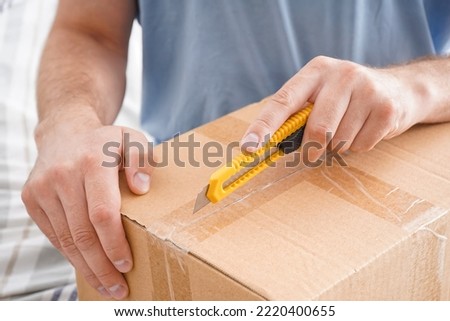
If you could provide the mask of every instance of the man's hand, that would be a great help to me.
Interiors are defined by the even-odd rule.
[[[448,89],[448,81],[444,82],[449,73],[449,59],[440,59],[418,62],[396,67],[381,69],[370,68],[350,62],[326,57],[317,57],[306,65],[277,92],[268,99],[258,117],[248,129],[240,144],[249,152],[254,151],[267,137],[275,132],[289,116],[299,110],[308,102],[315,104],[308,120],[303,140],[303,146],[313,141],[316,147],[320,143],[320,148],[310,149],[308,155],[304,155],[309,162],[314,162],[323,154],[328,143],[326,139],[328,134],[334,147],[340,142],[345,142],[341,151],[367,151],[373,148],[379,141],[397,136],[415,124],[421,122],[429,122],[450,120]]]
[[[118,183],[118,171],[124,162],[117,162],[116,166],[102,166],[102,162],[113,163],[115,159],[126,160],[130,166],[124,168],[129,187],[135,194],[143,194],[149,191],[151,168],[146,161],[147,166],[139,167],[139,159],[148,155],[138,155],[137,149],[131,149],[124,157],[122,142],[124,133],[128,133],[132,141],[141,143],[147,152],[147,141],[144,135],[131,129],[113,126],[103,126],[93,121],[71,121],[67,119],[58,124],[42,123],[35,133],[39,154],[34,168],[23,190],[22,197],[30,215],[56,248],[61,252],[86,279],[90,285],[97,289],[103,296],[121,299],[128,295],[128,287],[122,274],[131,270],[133,263],[131,252],[122,225],[120,211],[120,195]],[[114,142],[108,151],[118,156],[114,158],[104,154],[104,145],[109,142]]]
[[[128,287],[121,273],[129,271],[133,264],[131,252],[123,230],[120,214],[120,197],[118,183],[118,172],[120,165],[110,167],[102,166],[103,160],[110,164],[113,159],[104,153],[105,143],[113,142],[118,162],[125,157],[130,165],[125,171],[128,184],[133,192],[140,194],[148,192],[151,167],[138,168],[138,155],[123,155],[122,139],[124,132],[129,132],[131,139],[141,143],[146,148],[147,142],[143,135],[133,130],[111,126],[122,104],[125,86],[128,41],[136,11],[136,2],[132,0],[60,0],[56,17],[41,60],[37,90],[39,123],[36,130],[36,141],[38,149],[38,158],[22,193],[22,197],[30,215],[49,239],[86,279],[95,288],[104,296],[122,299],[128,295]]]

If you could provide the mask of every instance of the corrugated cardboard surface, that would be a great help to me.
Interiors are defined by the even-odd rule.
[[[280,160],[275,168],[270,168],[218,204],[210,204],[193,216],[192,212],[197,194],[207,184],[209,176],[217,167],[188,165],[188,148],[180,149],[180,159],[186,161],[185,168],[174,164],[172,151],[169,147],[169,166],[155,169],[150,194],[138,197],[130,193],[124,181],[121,182],[123,220],[134,255],[135,268],[126,276],[131,288],[130,299],[145,300],[365,300],[434,300],[450,298],[450,251],[447,245],[450,230],[448,210],[450,206],[450,123],[427,126],[418,126],[397,138],[381,143],[369,153],[347,155],[345,159],[349,166],[332,165],[309,169],[303,165],[289,167],[285,164],[297,156],[292,154]],[[260,106],[255,104],[181,136],[179,140],[186,141],[191,133],[202,146],[213,140],[224,145],[238,141],[250,122],[256,115]],[[97,294],[78,277],[80,299],[100,299]],[[194,158],[202,164],[202,148],[196,148]],[[160,147],[156,152],[162,154]]]

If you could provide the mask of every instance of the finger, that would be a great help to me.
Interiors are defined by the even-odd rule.
[[[93,288],[97,289],[102,296],[106,297],[110,297],[109,292],[102,286],[100,282],[84,260],[80,252],[74,247],[66,244],[62,245],[59,239],[60,235],[69,235],[67,223],[63,218],[56,220],[52,223],[46,213],[52,213],[51,217],[63,216],[64,212],[58,199],[44,189],[40,188],[41,184],[36,184],[30,183],[34,180],[30,177],[23,189],[22,194],[22,199],[30,216],[56,249],[84,276],[86,280]],[[64,242],[69,242],[70,237],[63,237]],[[34,192],[39,190],[41,194],[37,197]],[[57,234],[53,225],[57,228],[60,233]],[[71,249],[71,252],[66,252],[67,247]]]
[[[371,112],[363,126],[356,136],[350,147],[350,150],[357,152],[369,151],[389,133],[389,128],[385,126],[380,126],[380,116],[375,112]]]
[[[369,114],[369,108],[363,108],[364,102],[352,98],[346,111],[340,123],[332,140],[331,145],[332,148],[341,145],[339,149],[340,152],[344,152],[348,150],[358,133],[360,131],[367,119]]]
[[[83,276],[85,277],[86,281],[104,297],[110,297],[109,293],[102,285],[102,284],[88,265],[76,245],[74,241],[66,219],[63,208],[60,201],[56,198],[44,198],[40,200],[40,205],[43,209],[37,214],[42,216],[38,219],[41,225],[46,219],[51,225],[43,224],[41,228],[51,241]],[[54,238],[58,241],[52,241]],[[54,231],[52,235],[51,229]]]
[[[86,263],[90,268],[92,272],[98,279],[101,284],[99,291],[105,291],[115,298],[120,299],[124,298],[127,294],[127,286],[122,274],[118,272],[107,256],[97,236],[96,232],[89,219],[86,201],[85,191],[82,185],[70,186],[59,185],[63,188],[57,189],[65,212],[67,221],[73,241]]]
[[[28,213],[35,223],[43,233],[48,239],[53,246],[57,249],[64,255],[62,251],[61,246],[54,230],[47,216],[38,203],[35,201],[36,199],[32,192],[33,189],[25,185],[22,191],[21,197],[24,204]]]
[[[320,79],[320,74],[316,71],[312,71],[306,66],[287,82],[273,95],[263,102],[263,108],[257,117],[248,128],[240,143],[242,151],[252,152],[256,151],[261,145],[267,139],[295,112],[301,109],[313,94],[316,90]]]
[[[316,162],[324,152],[328,143],[333,137],[337,130],[350,102],[351,94],[350,90],[332,79],[329,84],[321,89],[314,102],[314,106],[308,119],[302,144],[304,147],[304,155],[309,162]],[[310,146],[315,148],[308,148]]]
[[[85,190],[87,201],[87,208],[89,215],[89,219],[93,226],[104,251],[97,251],[86,252],[88,262],[97,262],[96,266],[93,270],[102,282],[108,282],[108,289],[115,298],[123,297],[128,294],[128,288],[123,278],[116,271],[127,272],[131,269],[133,264],[131,252],[122,224],[120,212],[120,194],[117,168],[90,167],[92,169],[85,174]],[[98,253],[104,253],[105,253],[110,262],[106,262],[103,258],[98,257]],[[115,279],[116,283],[111,285],[110,281]],[[85,224],[85,222],[80,222],[80,224]],[[114,265],[117,270],[112,267]]]
[[[123,151],[124,155],[124,168],[128,186],[132,192],[139,195],[147,193],[150,187],[151,174],[153,170],[153,167],[151,163],[151,157],[153,156],[148,154],[152,152],[149,148],[149,144],[146,138],[142,133],[125,128],[123,133],[124,137]]]

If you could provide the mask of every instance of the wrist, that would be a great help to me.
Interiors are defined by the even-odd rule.
[[[39,121],[35,129],[34,136],[38,149],[41,144],[45,144],[47,137],[55,135],[62,136],[66,134],[71,135],[76,135],[76,133],[84,132],[89,129],[93,129],[103,126],[98,116],[92,108],[88,106],[66,106],[62,109],[54,110],[48,113],[46,113],[44,117],[40,117]]]
[[[403,132],[415,124],[423,122],[426,116],[422,108],[429,99],[430,94],[427,84],[417,77],[416,72],[408,66],[399,66],[384,70],[392,77],[393,81],[385,81],[387,93],[393,100],[393,104],[398,107],[397,123],[398,127],[396,131]]]
[[[443,86],[439,84],[442,76],[438,66],[439,60],[421,60],[406,65],[395,67],[391,69],[395,76],[400,82],[399,91],[399,95],[404,101],[402,102],[411,115],[412,125],[419,123],[430,123],[440,121],[442,107],[445,103]]]

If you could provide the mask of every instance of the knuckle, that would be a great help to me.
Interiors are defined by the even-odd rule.
[[[74,177],[76,177],[77,170],[75,168],[75,164],[70,162],[64,162],[66,163],[61,163],[51,167],[48,171],[45,176],[42,180],[39,191],[41,193],[43,193],[43,190],[49,188],[49,186],[55,186],[53,187],[66,190],[70,190],[74,183]]]
[[[60,251],[62,251],[62,247],[58,238],[55,233],[52,233],[47,235],[47,238],[52,245],[57,249]]]
[[[71,176],[72,169],[72,165],[68,163],[60,163],[51,167],[48,171],[46,177],[42,178],[43,179],[39,182],[41,186],[45,184],[47,183],[45,182],[53,182],[52,184],[56,183],[60,184],[66,182]]]
[[[97,278],[103,283],[108,286],[111,286],[117,284],[116,279],[119,275],[119,272],[116,270],[111,266],[112,267],[107,267],[99,269],[99,271],[96,275]]]
[[[271,117],[261,117],[261,118],[256,119],[254,123],[257,127],[262,128],[268,131],[272,130],[274,125]]]
[[[62,251],[64,251],[70,258],[78,253],[78,250],[71,235],[69,231],[63,233],[58,237],[58,241],[61,247]]]
[[[29,185],[29,183],[27,183],[23,188],[21,194],[21,198],[23,203],[26,205],[30,204],[32,201],[32,196],[31,189]]]
[[[101,166],[102,162],[102,161],[96,154],[89,152],[85,153],[84,153],[82,157],[82,165],[87,169],[97,168]]]
[[[378,111],[377,116],[379,120],[385,124],[390,124],[395,120],[396,114],[396,108],[394,102],[391,100],[386,100],[380,104],[378,108]]]
[[[73,239],[75,244],[80,251],[84,251],[90,249],[95,244],[97,240],[96,235],[93,231],[82,229],[78,230],[73,231]]]
[[[48,170],[48,174],[51,180],[57,182],[64,181],[64,180],[67,175],[68,170],[69,166],[63,163],[59,163],[61,164],[56,164],[49,169]]]
[[[328,133],[332,133],[332,132],[328,125],[322,123],[318,123],[311,126],[309,126],[308,130],[310,139],[314,141],[318,141],[320,142],[324,140],[327,134]]]
[[[109,258],[115,258],[119,259],[123,257],[124,250],[123,249],[124,243],[120,244],[116,244],[116,245],[109,244],[105,244],[104,247],[106,253]]]
[[[315,57],[310,61],[310,65],[315,66],[320,69],[326,68],[330,66],[330,65],[334,60],[335,59],[326,56],[320,55]]]
[[[294,88],[291,87],[293,86],[286,85],[281,88],[273,95],[271,96],[270,100],[277,105],[278,108],[283,108],[288,109],[292,106],[294,105]]]
[[[367,99],[371,99],[375,98],[375,99],[379,96],[380,90],[377,85],[374,81],[366,80],[363,85],[363,96]]]
[[[88,283],[89,284],[93,287],[96,288],[100,286],[100,283],[96,275],[91,272],[85,272],[83,275],[83,276]]]
[[[340,71],[342,82],[345,83],[349,84],[354,83],[358,81],[362,78],[364,74],[362,66],[359,65],[348,61],[341,61],[340,64]]]
[[[111,208],[105,204],[97,204],[91,209],[89,214],[91,223],[95,226],[107,226],[112,221],[114,214]]]
[[[22,191],[22,198],[26,204],[33,201],[37,196],[38,193],[42,197],[46,196],[50,186],[49,181],[50,181],[45,174],[39,174],[29,178]]]

